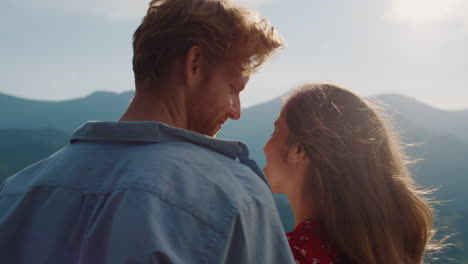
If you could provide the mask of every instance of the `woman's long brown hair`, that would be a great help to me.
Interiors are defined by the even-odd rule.
[[[285,102],[283,109],[287,125],[290,131],[289,143],[300,143],[306,151],[311,161],[310,174],[308,187],[313,194],[315,204],[331,243],[337,250],[343,263],[376,264],[422,264],[424,252],[429,246],[433,231],[433,215],[424,191],[418,188],[407,169],[408,162],[397,136],[374,106],[351,91],[331,84],[310,84],[301,87],[292,92]]]

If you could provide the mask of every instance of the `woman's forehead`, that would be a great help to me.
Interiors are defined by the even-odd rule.
[[[276,120],[275,119],[274,125],[279,126],[284,126],[285,124],[285,120],[283,114],[280,114]]]

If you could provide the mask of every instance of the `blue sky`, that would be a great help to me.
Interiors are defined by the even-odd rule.
[[[242,95],[244,106],[252,105],[281,95],[297,85],[309,81],[333,82],[350,88],[365,96],[386,93],[401,93],[444,109],[455,109],[468,108],[468,1],[460,0],[241,0],[245,4],[254,7],[276,27],[287,43],[285,49],[253,76],[246,91]],[[0,92],[27,98],[53,100],[60,100],[85,96],[97,90],[122,92],[133,89],[131,36],[144,15],[148,0],[3,0],[0,12]]]

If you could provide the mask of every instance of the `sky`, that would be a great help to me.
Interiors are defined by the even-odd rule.
[[[453,110],[468,109],[468,1],[463,0],[241,0],[242,4],[255,8],[275,26],[286,42],[285,48],[264,65],[259,72],[252,76],[248,86],[241,96],[244,108],[286,94],[290,89],[307,82],[331,82],[347,87],[365,96],[394,93],[406,95],[440,108]],[[45,100],[62,100],[86,96],[95,91],[109,91],[122,92],[134,89],[132,66],[132,35],[146,12],[147,0],[2,0],[0,11],[0,92],[25,98]]]

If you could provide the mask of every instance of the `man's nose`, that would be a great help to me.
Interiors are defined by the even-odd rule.
[[[233,120],[237,120],[240,119],[241,115],[241,105],[239,96],[236,96],[233,100],[231,104],[231,106],[229,112],[229,118]]]

